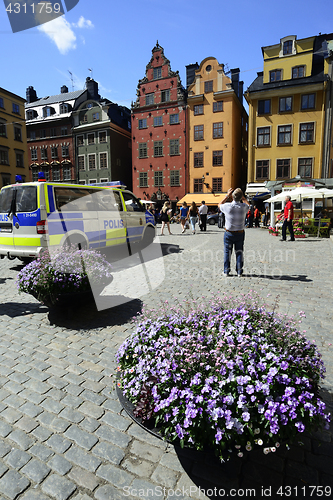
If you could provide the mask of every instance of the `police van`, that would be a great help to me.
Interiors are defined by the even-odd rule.
[[[73,246],[84,249],[103,249],[117,245],[137,243],[143,243],[145,247],[152,242],[155,236],[155,224],[154,217],[131,192],[121,187],[90,186],[48,182],[37,182],[19,183],[3,187],[0,193],[0,258],[6,256],[10,259],[18,258],[25,262],[39,256],[41,252],[47,248]]]

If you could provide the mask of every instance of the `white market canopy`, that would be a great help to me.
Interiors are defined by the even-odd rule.
[[[305,198],[309,199],[310,198],[326,198],[333,197],[333,190],[325,188],[318,189],[303,187],[298,187],[292,190],[284,191],[266,200],[266,202],[275,202],[284,201],[286,196],[290,196],[291,200],[300,201]]]

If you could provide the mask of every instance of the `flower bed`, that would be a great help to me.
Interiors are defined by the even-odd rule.
[[[269,226],[268,231],[269,229],[269,234],[276,236],[280,235],[279,234],[279,231],[274,227],[273,226]]]
[[[208,444],[222,460],[230,457],[232,450],[242,457],[244,450],[250,451],[254,446],[261,446],[265,452],[274,451],[281,441],[291,440],[304,431],[313,429],[330,420],[325,413],[325,406],[318,394],[318,387],[325,370],[316,346],[307,341],[290,319],[277,316],[263,307],[247,303],[247,299],[227,305],[224,298],[210,304],[206,309],[184,313],[179,310],[174,310],[159,317],[141,318],[134,334],[124,342],[117,353],[118,369],[121,375],[118,384],[126,398],[135,405],[134,415],[158,428],[160,433],[171,442],[180,441],[180,446],[192,446],[201,451]]]
[[[18,291],[28,293],[47,305],[55,305],[63,295],[76,294],[79,292],[89,292],[92,287],[99,287],[108,284],[112,278],[111,271],[111,266],[102,255],[95,251],[91,250],[81,250],[71,249],[67,250],[58,250],[51,254],[46,250],[40,257],[26,266],[19,272],[17,280]]]

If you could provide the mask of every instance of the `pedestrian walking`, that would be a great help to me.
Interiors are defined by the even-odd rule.
[[[222,200],[219,207],[225,216],[224,252],[224,276],[229,276],[230,270],[230,260],[234,246],[236,255],[236,270],[238,277],[242,277],[244,263],[243,252],[245,233],[244,229],[245,225],[245,218],[249,203],[244,196],[242,190],[238,188],[234,190],[230,188],[227,193],[226,197]],[[232,201],[229,203],[225,203],[228,201]]]
[[[169,214],[170,208],[170,202],[166,201],[163,206],[161,211],[161,215],[160,219],[162,223],[161,232],[160,236],[161,235],[163,235],[163,232],[165,227],[166,224],[170,235],[172,234],[170,230]]]
[[[254,207],[254,219],[255,227],[259,227],[260,225],[260,214],[259,210],[255,205]]]
[[[248,227],[251,228],[253,227],[253,220],[254,214],[253,216],[254,210],[252,205],[250,205],[248,210],[247,215]]]
[[[284,221],[282,227],[282,237],[281,241],[286,241],[286,231],[288,227],[290,235],[290,240],[288,241],[295,241],[293,227],[294,209],[292,201],[291,203],[291,199],[290,195],[285,197],[286,204],[284,210]]]
[[[188,217],[189,207],[187,207],[187,203],[185,202],[184,201],[180,210],[180,220],[182,229],[182,233],[184,233],[186,228],[185,227],[186,222],[188,219]]]
[[[199,212],[198,207],[197,207],[195,202],[192,202],[192,203],[189,210],[189,214],[190,222],[192,230],[192,234],[195,234],[195,225],[198,220],[199,214]]]
[[[208,208],[205,204],[205,201],[202,201],[200,208],[199,206],[200,225],[200,230],[202,231],[206,231],[207,218]]]
[[[268,226],[269,216],[269,211],[268,204],[266,204],[265,208],[264,219],[263,223],[266,228]]]

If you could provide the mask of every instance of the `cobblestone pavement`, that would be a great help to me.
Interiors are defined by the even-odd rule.
[[[275,454],[266,455],[256,452],[221,465],[212,455],[172,447],[143,430],[124,413],[113,390],[115,367],[114,357],[118,347],[133,330],[132,318],[144,307],[161,307],[162,302],[188,298],[194,302],[222,290],[236,294],[254,290],[272,303],[279,294],[279,310],[292,315],[303,309],[307,314],[302,326],[310,340],[315,340],[322,354],[328,372],[323,387],[323,394],[331,410],[333,389],[332,330],[332,288],[333,246],[331,240],[310,238],[293,242],[281,242],[263,229],[246,230],[245,257],[245,277],[222,278],[223,231],[210,226],[206,233],[180,235],[180,226],[172,225],[173,235],[160,237],[164,257],[151,258],[150,267],[158,276],[150,282],[150,293],[139,296],[148,290],[138,280],[139,256],[134,256],[129,269],[121,269],[121,262],[114,265],[114,283],[104,291],[104,301],[115,300],[115,295],[124,297],[118,306],[97,312],[92,305],[74,311],[69,307],[60,312],[50,311],[26,294],[18,295],[15,284],[16,275],[21,268],[19,261],[1,260],[0,265],[1,306],[0,341],[0,499],[55,500],[115,500],[147,495],[151,498],[201,499],[214,496],[214,488],[221,490],[218,496],[244,496],[280,498],[289,494],[302,498],[315,498],[320,495],[320,486],[333,487],[333,455],[332,430],[302,436],[303,445],[295,443],[288,452],[281,447]],[[161,274],[165,279],[160,285]]]

